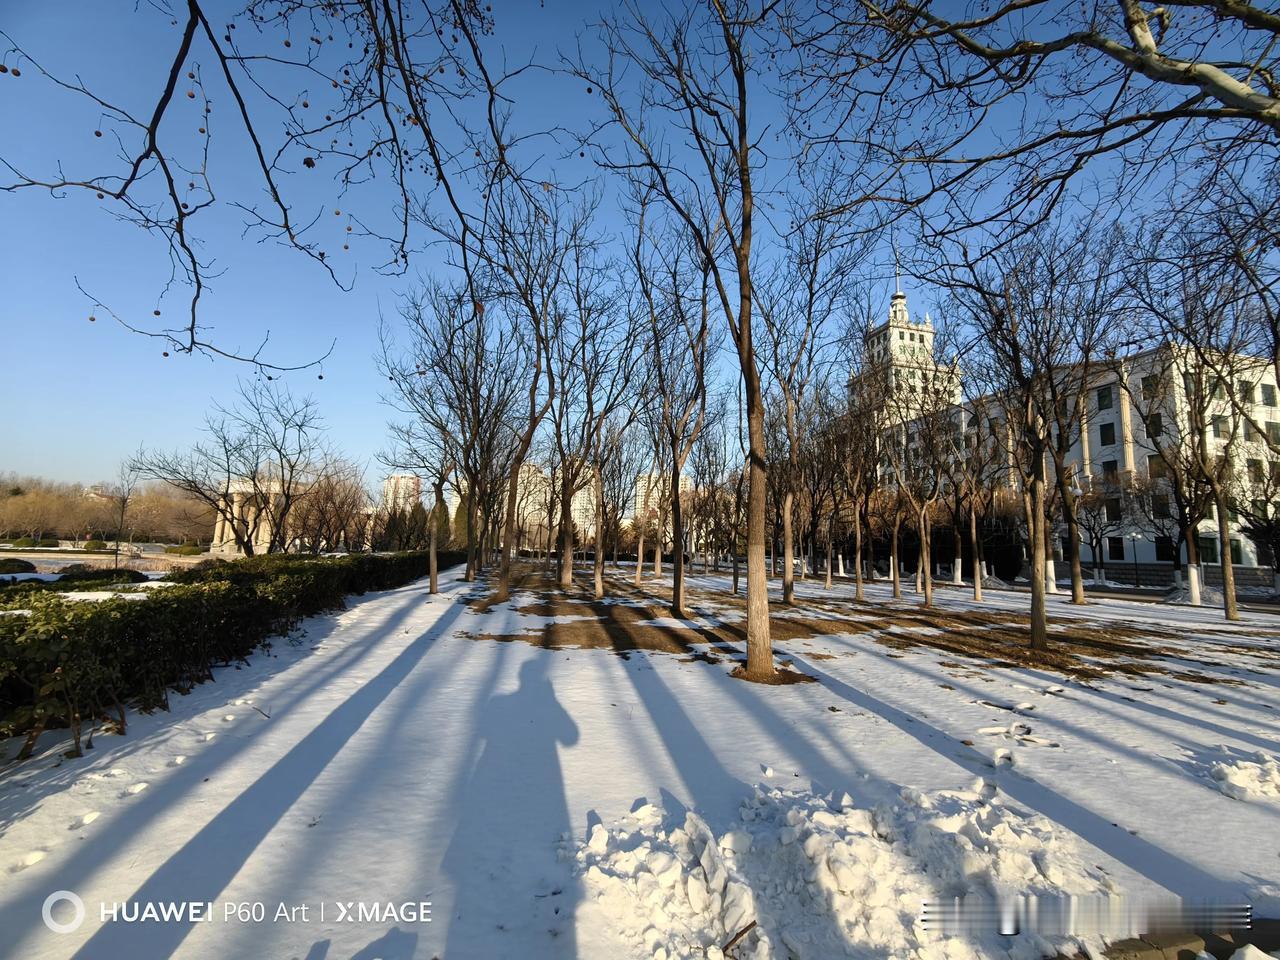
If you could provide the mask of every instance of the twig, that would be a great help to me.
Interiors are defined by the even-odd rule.
[[[745,927],[741,930],[726,943],[721,951],[726,954],[748,933],[757,926],[757,922],[753,920]]]
[[[260,708],[255,705],[251,705],[254,709],[267,719],[271,719],[270,714],[264,711]]]

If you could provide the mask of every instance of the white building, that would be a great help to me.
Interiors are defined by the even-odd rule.
[[[1114,519],[1096,549],[1082,533],[1081,558],[1086,571],[1105,568],[1116,579],[1146,578],[1146,583],[1169,582],[1175,559],[1175,538],[1168,533],[1172,522],[1160,523],[1162,502],[1172,510],[1163,452],[1173,458],[1179,446],[1196,441],[1189,402],[1194,393],[1194,357],[1164,345],[1113,361],[1094,363],[1081,390],[1085,392],[1083,417],[1065,461],[1072,490],[1096,493],[1106,516]],[[1204,438],[1212,455],[1228,457],[1235,477],[1261,479],[1271,476],[1273,457],[1265,437],[1237,413],[1226,389],[1250,403],[1252,420],[1264,427],[1273,444],[1280,443],[1280,414],[1274,373],[1266,362],[1234,360],[1241,379],[1233,385],[1213,384],[1213,399],[1205,405],[1209,424]],[[933,327],[927,318],[923,324],[911,322],[901,290],[895,292],[887,323],[867,331],[865,347],[870,366],[899,392],[933,371],[945,370],[933,356]],[[998,403],[989,398],[966,405],[960,402],[959,369],[953,368],[957,429],[1004,444],[1004,482],[1017,486],[1014,440]],[[1258,551],[1231,515],[1229,545],[1239,585],[1272,585],[1273,567],[1260,565]],[[1195,531],[1200,563],[1208,582],[1221,581],[1217,521],[1211,505]],[[1147,485],[1155,520],[1147,519],[1128,502],[1138,483]],[[1055,546],[1059,560],[1066,554],[1065,525],[1057,524],[1061,539]],[[1049,484],[1056,482],[1051,458],[1045,467]],[[1177,559],[1181,565],[1188,561],[1184,545]],[[897,405],[897,411],[910,410],[910,403]],[[981,402],[985,424],[975,411]]]
[[[421,503],[421,478],[412,474],[393,474],[384,479],[382,491],[382,506],[385,511],[408,511],[415,505]]]

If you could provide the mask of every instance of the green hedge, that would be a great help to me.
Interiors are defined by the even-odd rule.
[[[199,555],[205,552],[204,548],[196,544],[184,544],[176,546],[167,546],[164,548],[166,554],[189,556]]]
[[[0,574],[32,573],[37,571],[34,564],[23,559],[9,557],[11,558],[0,558]]]
[[[212,676],[212,666],[243,659],[273,636],[288,632],[302,617],[342,607],[345,594],[396,587],[427,574],[427,553],[310,558],[282,555],[207,562],[172,576],[173,584],[150,592],[145,599],[122,597],[91,603],[66,601],[55,592],[33,593],[23,598],[25,613],[0,613],[0,737],[28,734],[21,757],[27,756],[41,730],[53,726],[69,726],[75,743],[72,755],[80,755],[83,727],[106,717],[123,733],[126,705],[134,704],[145,710],[168,707],[168,690],[184,691]],[[462,555],[449,553],[439,556],[441,569],[462,562]]]
[[[81,549],[89,551],[100,551],[108,549],[108,545],[105,541],[97,539],[85,540],[81,545]]]

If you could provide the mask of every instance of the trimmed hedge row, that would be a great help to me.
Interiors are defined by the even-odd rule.
[[[170,688],[186,693],[196,684],[212,678],[213,666],[243,660],[271,637],[288,632],[302,617],[343,606],[345,595],[394,587],[427,575],[429,559],[426,553],[358,555],[315,559],[282,555],[203,563],[173,576],[174,585],[151,591],[145,598],[119,597],[98,602],[67,602],[55,593],[31,594],[26,613],[0,614],[0,736],[29,735],[19,759],[29,755],[39,734],[48,727],[69,726],[75,743],[71,755],[81,755],[84,726],[91,732],[98,718],[109,718],[120,733],[125,729],[125,705],[134,704],[144,710],[167,708]],[[440,554],[440,568],[461,562],[460,554]]]
[[[19,558],[5,557],[0,557],[0,574],[6,574],[29,573],[36,572],[36,568],[34,564],[30,562]]]

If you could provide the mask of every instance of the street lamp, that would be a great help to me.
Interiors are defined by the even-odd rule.
[[[1140,587],[1140,582],[1137,555],[1137,543],[1142,540],[1144,536],[1141,531],[1135,529],[1130,531],[1127,535],[1127,539],[1131,542],[1131,550],[1133,557],[1133,561],[1135,577],[1135,588]]]

